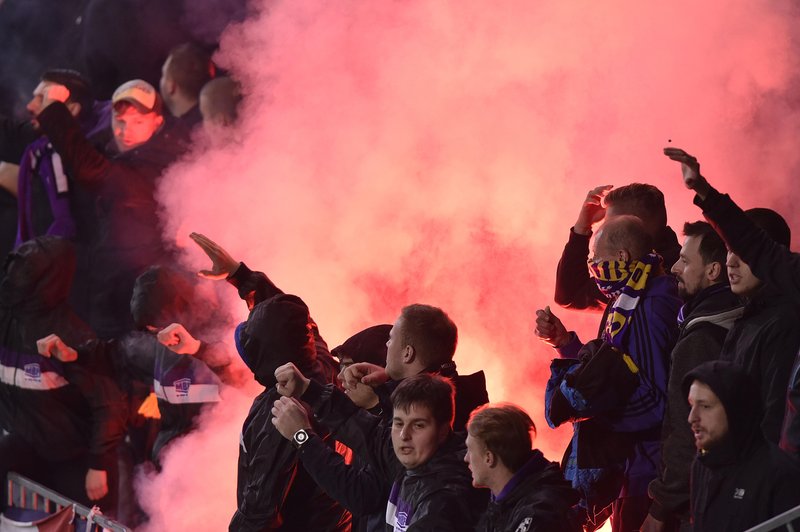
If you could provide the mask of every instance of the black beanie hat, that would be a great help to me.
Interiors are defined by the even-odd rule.
[[[341,345],[332,350],[331,354],[335,356],[341,360],[342,357],[349,357],[355,362],[366,362],[384,367],[386,366],[387,347],[386,345],[392,325],[388,324],[383,324],[370,327],[357,333],[348,339]]]

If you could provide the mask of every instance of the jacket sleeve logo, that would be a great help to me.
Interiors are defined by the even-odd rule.
[[[191,383],[191,379],[187,378],[183,378],[177,380],[173,382],[177,397],[187,397]]]
[[[530,528],[532,523],[532,519],[531,517],[527,517],[521,522],[520,523],[516,529],[515,532],[527,532]]]
[[[41,373],[40,364],[36,363],[25,364],[23,369],[24,371],[25,380],[41,381]]]

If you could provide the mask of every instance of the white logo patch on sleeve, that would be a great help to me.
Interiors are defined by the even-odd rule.
[[[526,517],[526,518],[522,520],[516,529],[515,532],[527,532],[530,528],[533,520],[532,517]]]

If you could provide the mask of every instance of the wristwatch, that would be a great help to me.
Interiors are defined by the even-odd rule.
[[[292,438],[293,445],[298,449],[305,443],[309,440],[310,434],[304,429],[300,429],[295,432]]]

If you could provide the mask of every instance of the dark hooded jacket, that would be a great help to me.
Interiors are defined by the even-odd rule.
[[[701,365],[688,373],[683,381],[683,390],[687,396],[692,383],[697,380],[707,385],[717,396],[725,408],[728,422],[728,435],[714,447],[699,452],[692,467],[691,486],[691,512],[694,532],[746,530],[800,504],[800,491],[796,488],[800,477],[800,466],[770,442],[766,441],[759,426],[762,418],[757,385],[749,375],[736,365],[725,361],[713,361]]]
[[[662,429],[662,466],[658,477],[649,484],[649,493],[653,501],[650,512],[653,517],[662,522],[689,522],[689,479],[691,466],[695,453],[694,438],[687,422],[689,408],[681,383],[685,374],[704,362],[715,360],[719,357],[726,335],[734,323],[743,313],[742,302],[731,291],[727,283],[713,285],[701,291],[682,307],[679,317],[679,336],[671,355],[670,376],[668,382],[667,408]]]
[[[131,318],[127,309],[134,281],[139,274],[152,264],[170,262],[169,250],[162,240],[162,228],[159,220],[156,187],[161,174],[182,152],[178,142],[164,127],[144,144],[126,152],[110,157],[100,153],[88,142],[64,104],[55,102],[43,110],[37,119],[74,180],[95,196],[97,226],[85,248],[78,251],[87,261],[80,268],[73,293],[72,302],[78,314],[84,317],[102,339],[117,336],[131,329]]]
[[[116,465],[116,447],[122,439],[126,414],[124,398],[116,385],[114,373],[104,357],[86,358],[75,363],[62,363],[55,359],[42,357],[37,353],[36,340],[52,333],[59,335],[68,345],[78,345],[92,336],[91,332],[69,309],[66,300],[75,266],[74,250],[71,243],[56,237],[40,237],[24,244],[7,258],[4,280],[0,284],[0,330],[2,334],[0,357],[2,381],[0,385],[0,425],[24,440],[41,456],[53,461],[66,461],[88,455],[90,468],[107,471]]]
[[[778,444],[786,408],[786,396],[793,364],[800,347],[800,309],[784,293],[780,288],[765,282],[756,295],[752,297],[745,307],[743,316],[734,324],[724,343],[720,359],[734,362],[744,368],[758,384],[762,394],[760,402],[763,406],[762,430],[768,441]]]
[[[280,397],[275,387],[274,371],[283,364],[292,362],[308,377],[320,382],[326,382],[317,360],[309,310],[299,297],[281,293],[258,303],[252,309],[247,321],[237,329],[237,349],[258,383],[265,387],[265,391],[256,397],[243,426],[240,442],[237,494],[238,508],[231,521],[229,529],[235,531],[289,530],[294,531],[330,531],[349,530],[350,524],[349,515],[319,488],[299,464],[297,452],[292,443],[283,437],[272,423],[272,406]]]
[[[250,270],[244,263],[240,263],[239,268],[226,280],[237,289],[239,295],[246,303],[251,312],[256,304],[285,293],[273,283],[265,273]],[[309,318],[311,330],[313,335],[317,370],[321,371],[325,382],[336,382],[339,371],[338,363],[331,354],[326,342],[319,333],[319,329],[313,318]]]
[[[393,449],[390,424],[358,407],[340,390],[332,385],[322,386],[313,380],[301,399],[312,407],[315,418],[323,426],[333,431],[336,438],[366,460],[371,468],[390,488],[388,505],[386,509],[387,531],[397,530],[388,522],[395,519],[399,529],[410,531],[459,531],[472,529],[486,505],[485,493],[471,488],[471,477],[464,460],[466,450],[464,433],[453,433],[440,447],[429,461],[414,469],[407,469],[399,462]],[[305,453],[308,444],[304,444],[301,453]]]
[[[739,206],[734,203],[730,196],[711,189],[705,200],[695,197],[694,203],[701,207],[706,218],[715,228],[730,248],[749,266],[756,277],[775,286],[796,305],[800,305],[800,254],[791,252],[786,246],[778,243],[754,223]],[[780,442],[780,447],[785,451],[800,458],[800,357],[792,369]]]
[[[578,495],[564,478],[558,463],[548,461],[539,450],[533,450],[530,458],[512,478],[497,497],[493,496],[484,515],[476,529],[479,532],[577,532],[581,528],[571,522],[569,516],[570,509],[579,501]]]

